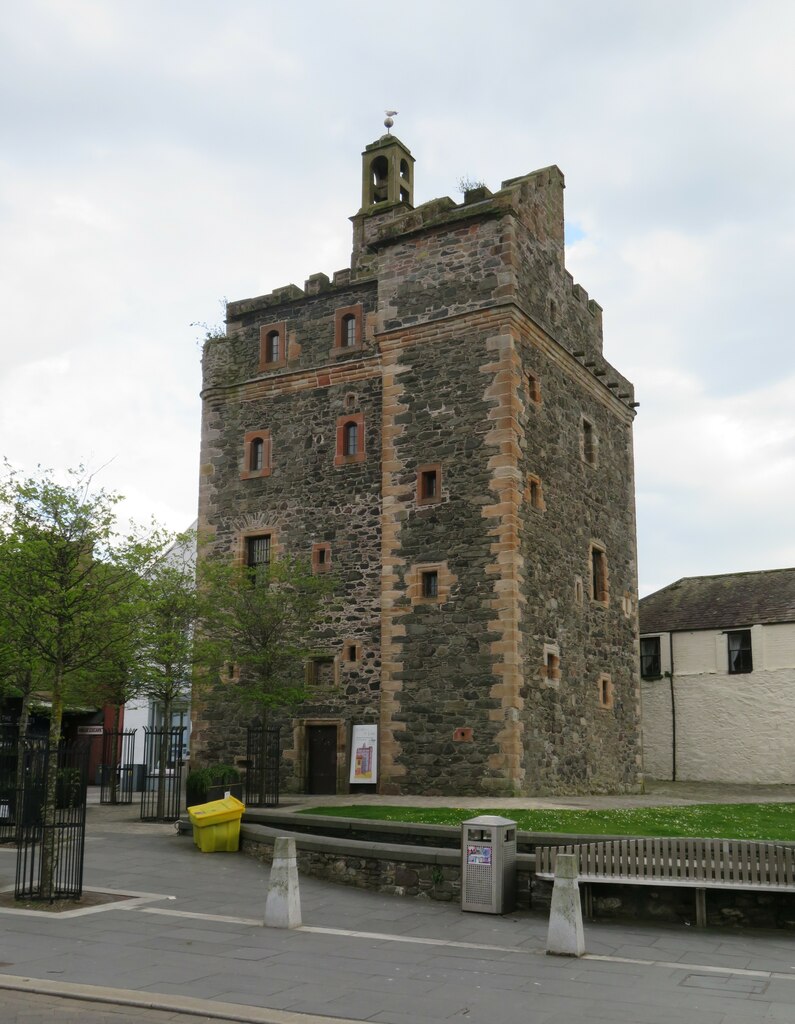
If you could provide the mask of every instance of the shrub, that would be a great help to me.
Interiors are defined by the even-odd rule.
[[[240,772],[234,766],[226,764],[217,764],[191,771],[188,775],[186,783],[186,798],[188,806],[207,802],[209,787],[213,786],[239,782],[241,778]]]

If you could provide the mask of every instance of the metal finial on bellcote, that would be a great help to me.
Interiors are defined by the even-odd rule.
[[[395,124],[393,118],[398,115],[398,111],[392,110],[385,110],[386,117],[383,123],[387,129],[387,132],[389,135],[391,127]]]

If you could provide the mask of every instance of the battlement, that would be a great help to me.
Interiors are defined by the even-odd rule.
[[[278,287],[271,292],[258,296],[227,303],[227,323],[228,329],[244,315],[303,301],[307,298],[349,288],[352,282],[352,273],[350,267],[334,272],[332,279],[322,272],[312,274],[305,282],[303,289],[293,283]]]

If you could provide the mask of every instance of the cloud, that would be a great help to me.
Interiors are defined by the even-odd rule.
[[[181,0],[110,4],[97,0],[29,0],[5,20],[0,38],[0,86],[4,95],[4,149],[0,162],[0,300],[5,316],[0,358],[1,448],[24,467],[94,458],[137,514],[155,511],[173,527],[186,526],[196,514],[199,420],[197,322],[217,323],[219,297],[242,298],[346,266],[351,249],[349,217],[360,207],[360,150],[381,133],[384,107],[399,109],[395,130],[417,156],[416,201],[456,194],[456,180],[467,173],[490,184],[555,162],[566,172],[569,269],[605,310],[605,353],[636,385],[640,407],[636,425],[640,574],[644,588],[663,585],[675,576],[795,564],[788,513],[792,505],[795,359],[788,306],[795,241],[795,65],[790,56],[795,7],[772,0],[545,2],[406,1],[398,11],[347,0],[302,9],[266,0]]]

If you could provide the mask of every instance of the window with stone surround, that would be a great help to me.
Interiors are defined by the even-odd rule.
[[[542,484],[540,478],[533,474],[528,474],[525,498],[531,507],[539,511],[543,511],[545,507],[543,496]]]
[[[353,414],[341,417],[337,420],[335,466],[339,466],[363,461],[365,457],[365,445],[364,418],[363,414]]]
[[[581,421],[581,456],[583,461],[587,464],[593,466],[597,466],[598,448],[598,442],[596,433],[592,423],[584,417]]]
[[[355,641],[350,640],[343,643],[342,654],[342,660],[349,665],[357,665],[361,659],[361,645]]]
[[[591,573],[590,582],[591,587],[590,594],[592,602],[608,605],[609,599],[608,570],[606,552],[603,546],[592,542],[590,550],[590,564]]]
[[[540,380],[537,374],[532,371],[525,371],[525,382],[527,394],[530,403],[536,406],[540,405],[541,401],[541,391]]]
[[[598,692],[598,705],[600,709],[609,710],[613,708],[613,686],[611,676],[606,673],[602,673],[597,680]]]
[[[361,304],[357,304],[340,308],[335,311],[335,325],[334,346],[332,350],[332,355],[339,355],[362,347],[363,308]]]
[[[418,505],[438,504],[441,500],[441,465],[437,463],[419,467],[417,471],[417,486],[416,501]]]
[[[261,326],[260,331],[260,360],[259,371],[274,369],[285,366],[287,362],[287,354],[286,321]]]
[[[271,475],[271,438],[269,429],[246,433],[244,437],[243,468],[241,474],[243,480],[265,477]]]
[[[258,582],[266,577],[272,555],[272,537],[270,533],[248,535],[244,539],[244,554],[245,564],[250,571],[252,582]]]
[[[560,661],[560,650],[556,644],[544,644],[543,657],[541,672],[541,676],[547,680],[549,684],[557,684],[561,678]]]
[[[452,587],[457,579],[449,570],[447,562],[434,562],[417,564],[408,569],[406,575],[407,595],[412,605],[440,605],[449,601]]]
[[[312,557],[311,561],[313,573],[318,574],[330,571],[331,567],[331,544],[326,542],[320,542],[312,544]]]
[[[311,656],[306,662],[305,679],[307,687],[328,689],[339,685],[339,661],[336,657],[326,654]]]
[[[438,570],[424,570],[421,575],[421,597],[428,599],[438,599],[439,594],[438,579]]]

